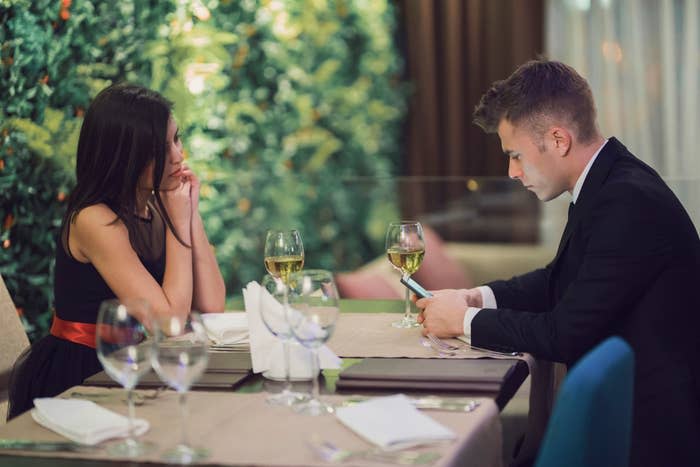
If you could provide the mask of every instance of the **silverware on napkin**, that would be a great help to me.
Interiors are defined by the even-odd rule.
[[[0,439],[0,450],[17,450],[40,451],[48,452],[59,451],[69,451],[73,452],[84,451],[91,451],[98,448],[95,446],[85,445],[69,441],[40,441],[16,439]]]

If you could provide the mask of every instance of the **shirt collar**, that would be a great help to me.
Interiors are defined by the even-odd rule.
[[[572,194],[572,203],[575,204],[580,193],[581,189],[589,171],[593,164],[595,160],[605,145],[608,141],[607,138],[603,143],[597,150],[591,158],[582,172],[577,181],[573,189]]]

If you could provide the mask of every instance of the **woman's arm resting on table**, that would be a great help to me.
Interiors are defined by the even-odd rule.
[[[183,164],[181,176],[191,184],[190,198],[192,211],[191,226],[193,273],[193,298],[192,305],[193,309],[202,312],[220,312],[224,311],[226,291],[224,282],[213,249],[208,240],[198,208],[200,183],[198,177],[187,165]]]

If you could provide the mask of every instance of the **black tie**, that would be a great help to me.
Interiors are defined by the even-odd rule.
[[[574,208],[574,204],[572,201],[569,205],[568,212],[568,218],[570,221],[572,214],[572,212]]]

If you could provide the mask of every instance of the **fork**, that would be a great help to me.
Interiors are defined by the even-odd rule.
[[[103,400],[112,397],[120,397],[121,402],[127,403],[127,399],[115,393],[89,393],[77,391],[72,391],[68,396],[68,398],[74,398],[92,400]],[[147,393],[145,392],[134,392],[134,406],[142,406],[147,400],[154,400],[167,388],[164,386],[159,386],[159,387]]]
[[[432,347],[440,353],[444,353],[450,355],[456,355],[461,352],[469,350],[474,350],[499,356],[514,356],[512,357],[522,356],[522,353],[518,352],[502,352],[478,347],[468,344],[469,348],[462,346],[458,346],[445,341],[434,335],[429,333],[427,337]]]
[[[441,456],[438,452],[424,452],[411,450],[395,451],[383,451],[379,449],[357,450],[349,450],[340,448],[331,442],[326,440],[322,440],[316,435],[306,442],[310,448],[318,457],[327,462],[336,463],[341,463],[351,459],[360,459],[400,465],[427,465],[431,464]]]

